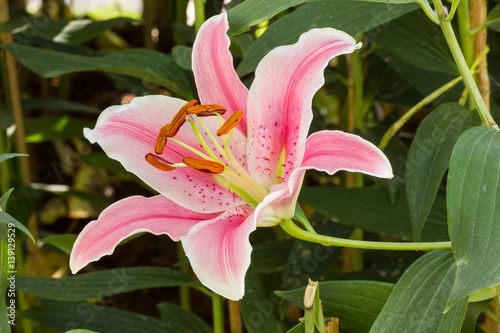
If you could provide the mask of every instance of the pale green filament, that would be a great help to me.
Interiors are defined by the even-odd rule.
[[[240,165],[236,160],[229,147],[229,141],[232,135],[232,129],[229,135],[223,135],[224,148],[222,148],[216,139],[202,120],[203,119],[198,118],[198,120],[217,149],[220,153],[228,162],[239,175],[260,194],[261,199],[269,193],[269,192],[253,179]]]
[[[193,130],[193,131],[198,139],[198,140],[202,146],[208,154],[213,160],[218,162],[224,165],[224,164],[211,150],[208,146],[204,139],[195,122],[191,123],[190,123]],[[208,130],[207,133],[209,133]]]
[[[230,190],[253,206],[257,206],[269,192],[252,178],[239,164],[234,157],[229,147],[229,140],[233,134],[232,131],[227,135],[223,136],[224,147],[221,146],[218,141],[209,130],[203,121],[197,117],[193,117],[193,121],[189,121],[192,129],[199,142],[205,151],[204,153],[176,139],[168,138],[203,159],[216,162],[224,165],[224,171],[220,174],[214,175],[219,181],[230,189]],[[196,123],[196,119],[200,122],[209,138],[212,142],[219,153],[229,164],[234,170],[226,166],[224,162],[219,158],[209,146],[205,140]],[[172,167],[186,167],[186,163],[177,163]],[[224,120],[219,116],[221,124]]]

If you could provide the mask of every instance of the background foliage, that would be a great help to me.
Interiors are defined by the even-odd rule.
[[[325,71],[326,82],[313,99],[314,120],[312,130],[339,129],[356,133],[383,147],[396,175],[391,181],[341,173],[332,177],[309,171],[299,202],[317,232],[331,236],[382,241],[451,241],[452,250],[426,252],[340,249],[289,238],[280,228],[261,228],[252,234],[252,264],[246,276],[246,295],[238,304],[227,302],[225,327],[230,332],[283,332],[297,325],[299,317],[321,318],[302,311],[305,287],[309,278],[318,281],[324,317],[337,317],[344,332],[500,332],[498,301],[490,303],[500,282],[500,190],[500,134],[494,129],[481,126],[472,101],[466,96],[459,72],[440,27],[420,9],[429,7],[428,1],[411,1],[299,0],[193,1],[198,10],[194,26],[186,24],[191,14],[186,0],[145,1],[142,17],[102,17],[102,12],[76,18],[72,9],[59,1],[45,0],[37,12],[28,12],[23,1],[2,1],[1,36],[0,140],[1,200],[0,223],[2,295],[8,292],[7,223],[16,224],[17,326],[10,326],[2,314],[1,332],[211,332],[213,326],[210,293],[196,281],[180,248],[165,236],[144,235],[124,242],[111,256],[89,266],[84,274],[70,276],[67,258],[77,234],[108,205],[131,194],[154,195],[146,185],[83,138],[83,127],[92,127],[100,111],[112,104],[127,103],[132,97],[157,93],[186,99],[197,98],[191,67],[191,47],[199,24],[212,15],[228,10],[232,51],[237,72],[247,86],[251,83],[257,63],[274,47],[296,42],[303,32],[322,26],[344,30],[364,43],[361,51],[333,60]],[[469,66],[487,72],[489,92],[485,93],[485,81],[478,80],[483,97],[488,97],[493,119],[500,119],[500,4],[492,0],[480,4],[489,14],[484,22],[477,23],[477,12],[469,11],[468,1],[462,0],[453,23]],[[469,31],[487,34],[487,44],[481,44]],[[0,312],[7,313],[9,297],[1,297]]]

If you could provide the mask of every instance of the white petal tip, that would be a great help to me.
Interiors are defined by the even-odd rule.
[[[362,42],[360,42],[355,45],[355,50],[360,49],[362,46],[363,45]]]
[[[97,138],[95,134],[94,136],[94,130],[93,130],[89,128],[85,128],[83,129],[84,137],[88,140],[93,144],[97,142]]]
[[[83,267],[79,267],[75,264],[70,262],[70,270],[72,274],[75,274]]]

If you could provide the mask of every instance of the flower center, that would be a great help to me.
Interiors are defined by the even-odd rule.
[[[243,117],[243,111],[237,111],[225,120],[221,117],[227,110],[218,104],[198,105],[195,99],[185,105],[179,110],[170,123],[161,128],[155,143],[154,152],[146,154],[145,158],[148,163],[159,170],[167,172],[175,172],[176,168],[187,167],[200,172],[212,174],[216,179],[249,203],[254,206],[261,202],[263,197],[270,192],[256,181],[238,162],[231,152],[229,142],[233,135],[233,130]],[[199,157],[185,156],[181,163],[172,163],[159,156],[163,153],[168,140],[192,152]],[[190,123],[191,127],[203,150],[196,149],[181,141],[174,138],[181,127],[186,121]],[[215,135],[222,138],[222,146],[201,118],[216,115],[219,119],[219,129]],[[212,149],[207,143],[200,131],[198,125],[201,125],[213,146]],[[214,146],[219,156],[214,153]]]

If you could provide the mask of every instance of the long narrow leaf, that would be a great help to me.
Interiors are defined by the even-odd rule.
[[[459,139],[452,154],[447,186],[447,202],[449,221],[449,231],[453,249],[457,263],[457,274],[454,288],[448,304],[450,306],[459,300],[476,291],[500,284],[500,226],[500,131],[489,127],[475,127],[464,133]]]
[[[141,289],[159,287],[169,287],[196,284],[190,276],[173,269],[158,267],[128,267],[83,274],[58,279],[39,277],[17,276],[17,287],[18,289],[45,299],[60,301],[82,301],[96,298],[109,296]]]
[[[189,80],[186,72],[177,65],[170,56],[154,51],[146,49],[131,49],[108,54],[100,57],[78,55],[50,50],[37,48],[19,44],[11,45],[0,45],[0,47],[8,51],[19,61],[24,64],[27,68],[44,77],[52,77],[75,72],[92,71],[104,71],[122,74],[140,78],[145,81],[155,83],[163,86],[179,96],[188,99],[191,97]]]

